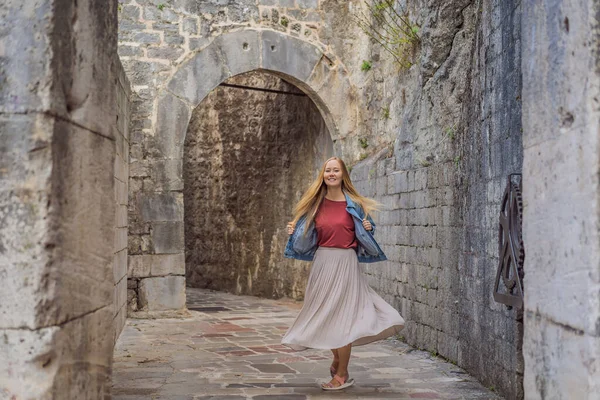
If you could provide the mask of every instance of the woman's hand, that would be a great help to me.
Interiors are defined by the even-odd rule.
[[[372,229],[372,224],[366,219],[365,218],[362,222],[363,226],[367,231],[371,231]]]
[[[287,225],[287,231],[289,235],[292,235],[294,231],[294,226],[291,221]]]

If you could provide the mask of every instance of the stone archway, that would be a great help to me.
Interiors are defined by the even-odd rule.
[[[210,92],[229,77],[252,71],[267,71],[293,84],[309,96],[319,110],[334,142],[351,135],[357,128],[356,92],[343,65],[336,59],[315,45],[275,31],[247,29],[221,35],[204,48],[185,61],[159,93],[154,115],[155,120],[154,145],[156,157],[146,168],[159,170],[158,174],[163,176],[162,182],[150,193],[146,192],[140,194],[137,199],[139,211],[144,221],[150,225],[151,253],[130,258],[130,276],[135,279],[135,290],[145,309],[151,313],[185,309],[185,275],[182,179],[183,150],[186,132],[193,111]]]

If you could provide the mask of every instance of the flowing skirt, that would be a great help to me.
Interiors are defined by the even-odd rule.
[[[292,325],[282,339],[282,344],[299,351],[309,348],[320,349],[336,349],[349,344],[362,345],[389,337],[399,332],[404,326],[405,321],[395,309],[381,298],[368,284],[360,269],[356,253],[353,249],[346,249],[319,247],[316,252],[307,285],[303,307]]]

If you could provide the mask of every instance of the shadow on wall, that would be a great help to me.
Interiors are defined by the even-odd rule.
[[[250,72],[229,79],[210,93],[194,111],[187,132],[184,148],[183,174],[184,178],[184,209],[186,276],[188,286],[213,289],[272,298],[288,297],[299,299],[303,296],[309,264],[282,258],[287,237],[285,226],[291,217],[293,206],[314,177],[322,162],[333,153],[333,145],[328,130],[316,106],[303,92],[293,85],[273,75],[260,72]]]

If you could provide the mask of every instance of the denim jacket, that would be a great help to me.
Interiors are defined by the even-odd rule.
[[[362,224],[364,217],[364,213],[361,207],[353,202],[347,194],[345,194],[347,204],[346,211],[353,217],[355,228],[355,234],[358,244],[356,251],[359,262],[366,263],[370,263],[387,260],[385,255],[373,237],[375,229],[375,224],[369,216],[368,218],[372,225],[372,231],[367,231]],[[284,253],[284,257],[308,261],[312,261],[317,248],[317,232],[313,223],[307,228],[306,226],[306,214],[298,220],[293,233],[289,238]],[[307,229],[306,235],[304,235],[304,229]]]

